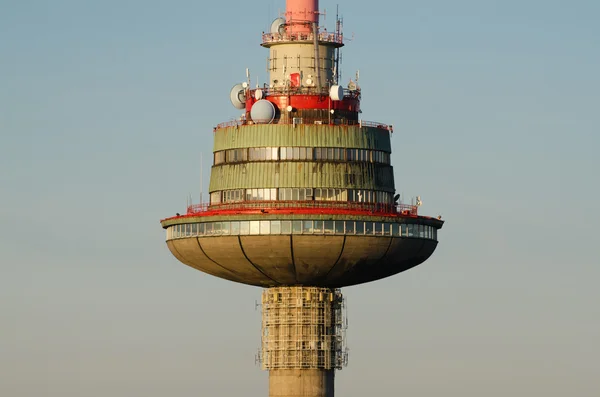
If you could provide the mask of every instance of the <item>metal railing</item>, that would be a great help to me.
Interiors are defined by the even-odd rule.
[[[353,126],[357,125],[361,127],[368,127],[382,129],[393,133],[393,126],[383,123],[371,121],[357,120],[352,120],[333,118],[330,119],[326,118],[312,118],[283,117],[274,120],[271,124],[288,125],[313,124],[324,125],[334,125]],[[255,124],[249,120],[230,120],[230,121],[220,123],[214,128],[214,132],[219,129]]]
[[[267,44],[280,42],[299,41],[314,41],[314,33],[286,33],[288,32],[282,34],[278,33],[263,33],[262,38],[262,43]],[[338,44],[343,45],[343,34],[323,32],[318,33],[318,41],[323,42],[334,43]]]
[[[234,211],[247,212],[258,211],[263,212],[271,210],[297,211],[310,210],[324,210],[327,212],[334,212],[343,213],[350,212],[386,215],[418,216],[418,206],[414,205],[404,204],[369,203],[359,202],[335,201],[290,201],[276,200],[274,201],[266,201],[238,202],[215,204],[204,203],[198,204],[193,204],[187,207],[187,215],[202,215],[209,212],[214,212],[225,211],[229,212]]]

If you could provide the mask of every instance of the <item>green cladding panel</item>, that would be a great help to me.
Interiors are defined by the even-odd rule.
[[[209,190],[212,191],[248,188],[310,187],[315,188],[342,188],[367,189],[394,192],[393,170],[391,166],[368,163],[354,163],[307,161],[303,162],[269,161],[219,165],[212,168]]]
[[[304,124],[291,125],[287,124],[260,124],[216,129],[214,136],[214,151],[238,148],[253,147],[274,147],[291,146],[361,148],[391,152],[390,132],[384,129],[371,127],[361,127],[357,125],[326,125]]]

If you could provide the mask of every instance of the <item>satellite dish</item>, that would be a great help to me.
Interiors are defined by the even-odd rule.
[[[333,101],[337,101],[342,100],[344,96],[342,87],[338,85],[332,85],[330,89],[330,97]]]
[[[288,105],[286,109],[288,112],[292,112],[293,108],[291,105]]]
[[[306,84],[309,85],[309,86],[313,84],[313,82],[311,78],[307,78],[306,80]]]
[[[259,89],[256,89],[255,94],[254,96],[256,100],[259,100],[263,98],[263,90]]]
[[[275,107],[269,100],[261,99],[254,103],[251,109],[250,114],[252,120],[256,123],[263,124],[261,123],[267,124],[272,122],[275,116]]]
[[[245,109],[246,99],[245,89],[242,84],[237,84],[231,89],[230,94],[230,100],[233,106],[238,109]]]
[[[400,196],[400,194],[396,194],[393,199],[394,202],[397,202],[399,200]]]
[[[285,18],[279,17],[274,20],[271,25],[270,29],[270,33],[273,34],[283,34],[285,31]]]

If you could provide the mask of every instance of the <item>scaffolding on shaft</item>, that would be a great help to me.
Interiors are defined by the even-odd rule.
[[[347,364],[347,350],[345,342],[345,332],[347,327],[344,310],[344,299],[339,289],[296,286],[294,287],[278,287],[266,289],[262,295],[262,346],[258,357],[263,369],[340,369]]]

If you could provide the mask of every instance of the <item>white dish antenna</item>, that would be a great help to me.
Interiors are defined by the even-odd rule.
[[[334,101],[339,101],[343,99],[344,95],[343,91],[343,87],[342,87],[338,85],[332,85],[330,89],[330,98]]]
[[[283,35],[285,31],[285,18],[279,17],[272,22],[270,29],[270,33],[273,34],[279,34]]]
[[[246,92],[245,88],[243,84],[237,84],[230,90],[230,100],[233,106],[238,109],[244,109],[246,104]]]

